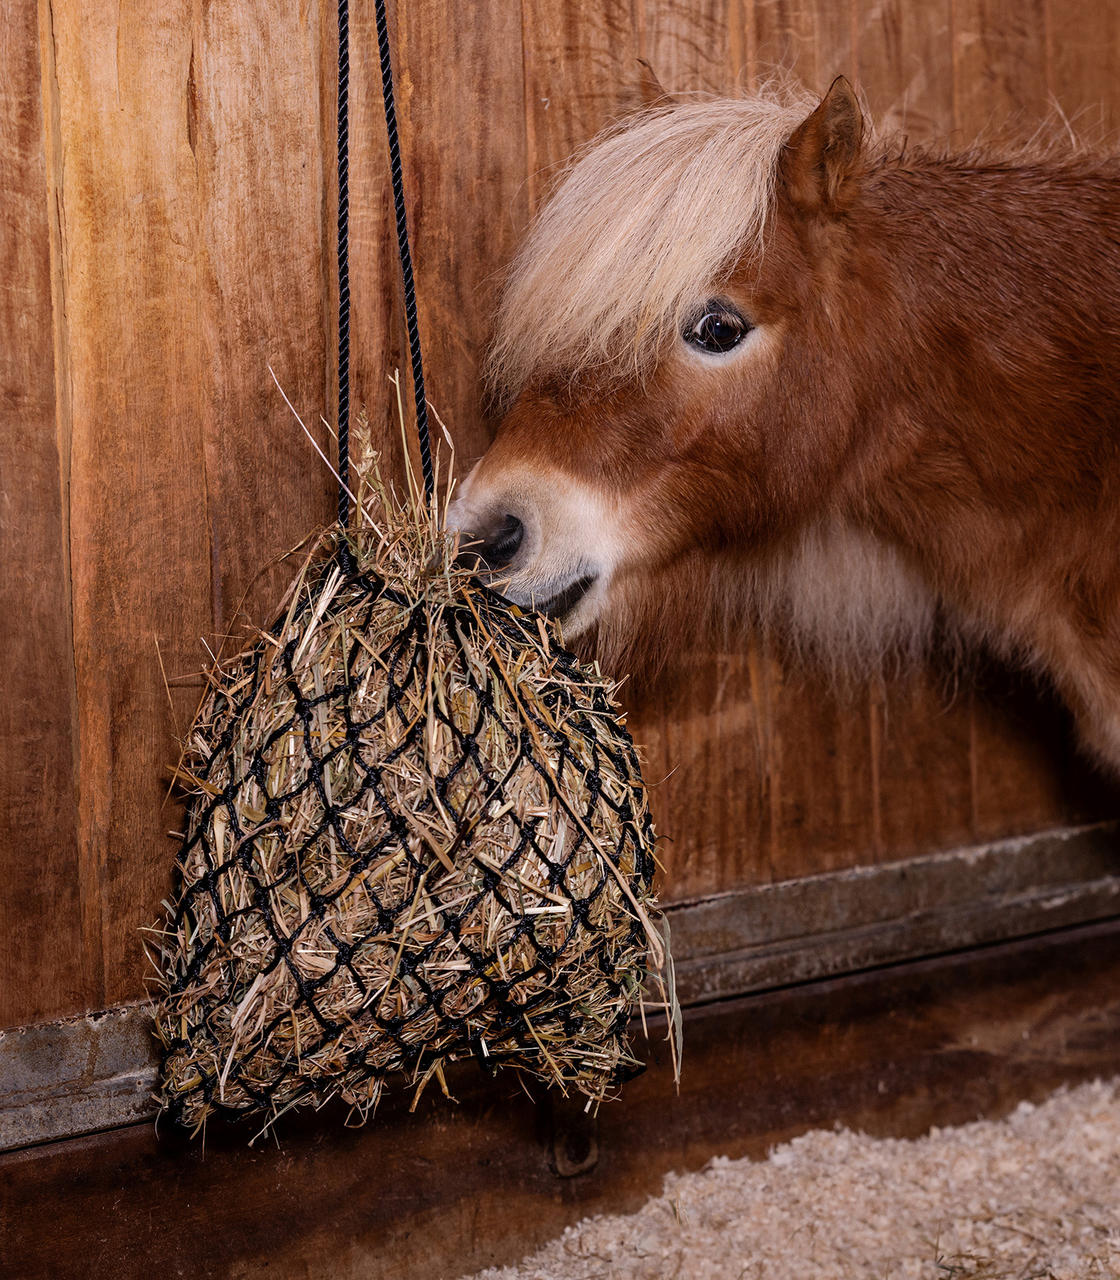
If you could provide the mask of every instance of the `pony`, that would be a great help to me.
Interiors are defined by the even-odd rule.
[[[916,149],[872,134],[854,89],[841,77],[819,101],[789,93],[659,104],[613,127],[576,157],[534,222],[507,274],[485,375],[501,417],[493,443],[464,480],[447,522],[471,538],[488,576],[511,600],[558,616],[566,635],[608,663],[650,664],[716,618],[773,627],[795,647],[849,671],[873,671],[890,655],[918,656],[943,632],[994,651],[1051,681],[1072,711],[1083,747],[1110,770],[1120,770],[1120,162],[1108,155],[1036,144],[1016,151]]]

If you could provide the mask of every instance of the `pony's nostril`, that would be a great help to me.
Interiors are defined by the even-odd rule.
[[[492,570],[507,566],[516,554],[522,542],[524,534],[523,524],[517,517],[507,514],[484,542],[480,553]]]

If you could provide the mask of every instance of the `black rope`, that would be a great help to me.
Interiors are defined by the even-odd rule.
[[[395,108],[391,56],[385,0],[376,0],[376,21],[399,260],[401,264],[404,308],[413,382],[417,432],[425,496],[430,504],[434,495],[434,479],[414,276],[409,243],[401,155]],[[349,405],[350,336],[348,144],[349,25],[348,0],[338,0],[338,102],[337,106],[338,222],[337,248],[339,295],[338,418],[339,489],[338,510],[340,526],[345,529],[349,523]]]
[[[350,358],[350,309],[348,220],[349,206],[348,179],[348,126],[349,28],[348,0],[338,0],[337,169],[338,181],[337,236],[338,300],[338,470],[339,478],[338,515],[340,526],[345,530],[349,523],[349,427],[350,405],[349,370]]]
[[[376,0],[376,22],[397,238],[403,285],[403,296],[415,402],[416,425],[426,499],[430,502],[434,494],[434,478],[424,381],[416,295],[408,235],[402,164],[394,99],[392,65],[385,0]]]

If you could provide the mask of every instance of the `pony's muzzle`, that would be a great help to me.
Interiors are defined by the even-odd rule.
[[[511,564],[522,544],[524,537],[524,527],[521,520],[511,514],[506,514],[497,519],[490,527],[482,531],[474,531],[464,536],[458,560],[467,568],[494,573],[505,569]]]

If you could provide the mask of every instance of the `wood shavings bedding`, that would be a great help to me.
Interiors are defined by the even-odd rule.
[[[792,1280],[1108,1280],[1120,1276],[1120,1084],[1120,1080],[1061,1091],[1039,1106],[1024,1102],[1006,1119],[937,1130],[918,1140],[875,1139],[847,1131],[814,1131],[776,1148],[765,1162],[716,1158],[700,1172],[666,1177],[663,1193],[634,1215],[586,1219],[519,1266],[482,1271],[474,1280]]]

